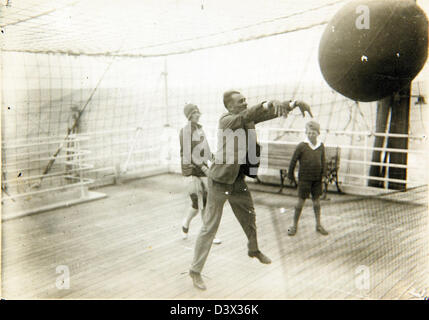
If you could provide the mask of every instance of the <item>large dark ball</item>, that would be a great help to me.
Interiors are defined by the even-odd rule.
[[[323,75],[328,84],[335,90],[350,99],[367,102],[381,99],[397,91],[412,81],[422,68],[427,58],[428,50],[428,23],[425,13],[413,0],[362,0],[351,2],[338,11],[328,24],[322,36],[319,47],[319,64]]]

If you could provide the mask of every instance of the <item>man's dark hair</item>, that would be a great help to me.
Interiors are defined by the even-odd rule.
[[[230,102],[233,94],[240,94],[240,92],[235,90],[231,90],[224,92],[223,97],[223,101],[225,108],[228,108],[228,105]]]

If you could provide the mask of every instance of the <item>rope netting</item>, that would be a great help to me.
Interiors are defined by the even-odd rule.
[[[376,103],[356,103],[334,92],[323,80],[317,61],[318,45],[325,24],[344,1],[322,1],[317,6],[309,2],[296,3],[274,1],[269,5],[261,5],[259,1],[250,1],[245,8],[239,2],[221,1],[214,3],[191,1],[184,5],[168,0],[163,7],[155,1],[121,3],[110,1],[10,1],[1,7],[0,24],[2,31],[2,170],[3,189],[12,194],[31,193],[41,186],[56,186],[69,183],[64,177],[83,167],[70,160],[73,155],[83,161],[86,176],[96,184],[123,171],[136,173],[153,168],[179,171],[178,132],[185,122],[183,107],[187,101],[198,105],[203,114],[201,120],[210,139],[211,148],[215,148],[215,131],[219,117],[225,110],[222,103],[222,92],[232,88],[242,91],[250,105],[264,100],[297,98],[307,101],[322,129],[321,139],[327,144],[357,147],[343,149],[342,159],[357,160],[342,163],[340,176],[345,183],[365,186],[365,181],[352,175],[368,174],[371,155],[375,126]],[[416,151],[408,153],[408,177],[418,185],[427,178],[419,169],[427,160],[424,151],[427,145],[428,107],[417,98],[427,94],[426,67],[412,84],[409,149]],[[260,125],[262,138],[268,140],[300,141],[303,137],[302,131],[307,120],[296,111],[287,120],[279,119]],[[39,176],[55,174],[63,179],[44,179]]]

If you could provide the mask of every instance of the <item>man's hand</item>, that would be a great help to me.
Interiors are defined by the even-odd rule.
[[[311,109],[309,105],[303,101],[299,100],[298,99],[295,103],[294,108],[298,107],[299,108],[301,112],[303,117],[305,117],[305,112],[307,112],[313,119],[313,113],[312,115]]]
[[[299,108],[303,116],[304,118],[305,116],[305,112],[307,112],[312,118],[313,116],[310,106],[306,103],[300,100],[296,100],[294,103],[290,101],[285,101],[281,102],[277,100],[273,100],[268,103],[268,108],[272,108],[274,113],[279,117],[283,116],[284,117],[286,118],[291,111],[297,107]]]
[[[279,117],[283,116],[284,117],[286,118],[288,114],[293,108],[290,107],[290,103],[289,101],[285,101],[281,102],[277,100],[273,100],[269,102],[269,107],[271,107],[274,109],[274,113]]]

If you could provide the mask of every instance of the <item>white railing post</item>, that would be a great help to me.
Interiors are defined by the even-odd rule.
[[[367,161],[368,161],[367,158],[368,150],[366,149],[364,152],[364,157],[363,170],[362,174],[365,176],[367,173],[367,167],[366,169]],[[368,148],[368,134],[364,134],[364,136],[365,148]]]
[[[75,155],[77,155],[78,161],[78,171],[80,184],[81,198],[83,198],[87,197],[88,192],[87,187],[84,183],[83,177],[83,173],[82,160],[81,158],[82,156],[80,152],[80,144],[79,140],[77,141],[75,141],[74,144],[76,147],[77,153],[72,154]]]

